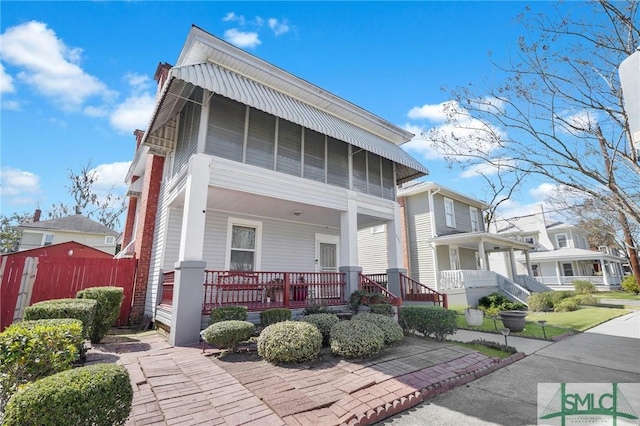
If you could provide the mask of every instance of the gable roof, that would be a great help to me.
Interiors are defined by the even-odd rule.
[[[461,201],[470,205],[471,206],[479,208],[482,210],[488,209],[490,206],[486,203],[475,198],[434,182],[426,181],[419,182],[412,182],[402,186],[398,191],[398,197],[406,197],[429,191],[437,191],[442,195]]]
[[[16,228],[24,230],[41,230],[74,232],[88,234],[98,234],[103,235],[118,236],[119,232],[113,230],[102,224],[81,215],[77,214],[70,216],[64,217],[24,224],[20,225]]]
[[[349,143],[355,146],[377,154],[398,164],[397,172],[399,184],[425,175],[429,172],[423,165],[399,147],[414,135],[351,103],[235,47],[196,27],[192,28],[177,64],[169,73],[160,95],[142,143],[160,150],[173,150],[174,142],[163,133],[162,127],[171,121],[181,109],[195,86],[203,88],[281,118]]]
[[[19,251],[10,253],[3,254],[2,256],[19,257],[47,257],[60,256],[60,252],[67,256],[69,250],[74,250],[73,256],[77,258],[79,257],[86,258],[113,258],[113,255],[109,253],[75,241],[68,241],[66,242],[58,243]]]

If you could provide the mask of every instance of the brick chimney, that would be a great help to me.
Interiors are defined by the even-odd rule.
[[[42,211],[40,209],[36,209],[34,213],[33,220],[33,222],[39,222],[40,220]]]
[[[154,78],[158,83],[156,96],[158,96],[168,76],[169,71],[173,66],[165,62],[159,62],[158,66],[154,75]]]
[[[133,133],[136,139],[136,152],[139,147],[141,143],[143,137],[145,133],[143,130],[136,129]]]

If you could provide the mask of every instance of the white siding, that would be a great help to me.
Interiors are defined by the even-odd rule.
[[[432,233],[431,214],[429,210],[429,200],[427,194],[422,193],[415,196],[408,197],[405,201],[405,211],[407,218],[407,238],[408,238],[411,274],[412,278],[435,289],[434,260],[434,254],[431,245]]]
[[[444,198],[446,197],[441,194],[434,194],[434,208],[436,227],[436,236],[442,236],[466,232],[472,232],[470,215],[469,210],[469,204],[448,197],[446,198],[452,199],[454,204],[455,224],[455,228],[447,226],[444,205]],[[479,216],[479,226],[480,230],[483,230],[482,218]]]
[[[358,231],[358,254],[359,262],[364,274],[369,274],[386,273],[388,266],[388,262],[386,236],[386,230],[372,234],[372,228],[369,228]]]
[[[166,180],[163,179],[162,188],[161,186],[158,202],[158,206],[155,223],[156,223],[153,240],[152,251],[150,262],[149,273],[145,306],[145,316],[155,316],[157,298],[164,248],[164,244],[166,233],[166,214],[168,209],[166,204],[166,196],[165,192],[167,187]]]
[[[463,270],[477,270],[477,266],[475,254],[477,252],[474,250],[463,248],[459,248],[459,256],[461,268]]]
[[[166,240],[163,263],[163,271],[169,271],[174,270],[175,264],[178,260],[180,244],[183,209],[181,208],[170,208],[168,212],[167,223]]]

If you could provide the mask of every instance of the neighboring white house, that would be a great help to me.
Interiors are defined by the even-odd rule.
[[[588,245],[586,232],[575,226],[551,219],[540,205],[535,214],[509,219],[501,219],[496,222],[497,234],[521,240],[534,246],[530,253],[531,274],[540,282],[549,286],[572,285],[573,280],[585,280],[601,286],[618,286],[624,275],[623,265],[627,259],[617,250],[602,246],[596,250],[591,250]],[[503,270],[508,263],[502,256],[491,256],[492,269]],[[526,258],[519,254],[516,258],[517,274],[527,274]]]
[[[241,304],[255,311],[277,306],[304,307],[311,301],[342,304],[359,285],[358,230],[383,223],[390,231],[385,247],[388,268],[397,271],[404,263],[399,237],[402,219],[395,186],[427,174],[426,168],[399,147],[414,135],[316,86],[223,41],[193,26],[175,66],[161,63],[155,76],[159,82],[156,105],[146,133],[138,132],[138,147],[127,177],[130,200],[124,246],[131,246],[140,262],[134,298],[134,311],[142,305],[145,314],[170,327],[170,340],[173,345],[197,341],[202,317],[210,308],[226,304]]]
[[[40,211],[36,210],[34,217],[34,222],[20,225],[16,228],[22,231],[18,251],[26,250],[72,241],[115,255],[116,251],[116,240],[120,233],[79,214],[60,218],[40,221]]]
[[[406,261],[405,265],[410,277],[449,296],[449,305],[475,305],[479,297],[501,289],[517,300],[526,301],[530,291],[546,290],[538,285],[513,278],[517,277],[515,260],[522,252],[526,255],[532,246],[522,241],[503,236],[488,233],[485,228],[483,212],[489,207],[485,203],[433,182],[411,183],[403,186],[398,192],[404,218],[402,235]],[[359,256],[364,273],[371,274],[382,272],[387,268],[384,245],[387,238],[385,225],[380,225],[359,231]],[[501,270],[498,275],[489,265],[488,257],[494,253],[500,253],[513,260],[508,270]]]

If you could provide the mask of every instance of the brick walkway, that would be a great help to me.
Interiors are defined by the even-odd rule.
[[[406,338],[401,346],[386,349],[376,360],[361,362],[339,360],[327,355],[314,363],[291,366],[273,366],[252,353],[218,358],[202,353],[201,347],[173,348],[157,333],[145,333],[137,336],[111,336],[88,352],[88,362],[117,362],[127,366],[134,390],[133,409],[127,425],[252,425],[360,425],[369,424],[405,410],[437,394],[475,379],[520,358],[515,356],[506,360],[498,360],[458,346],[415,338]]]

